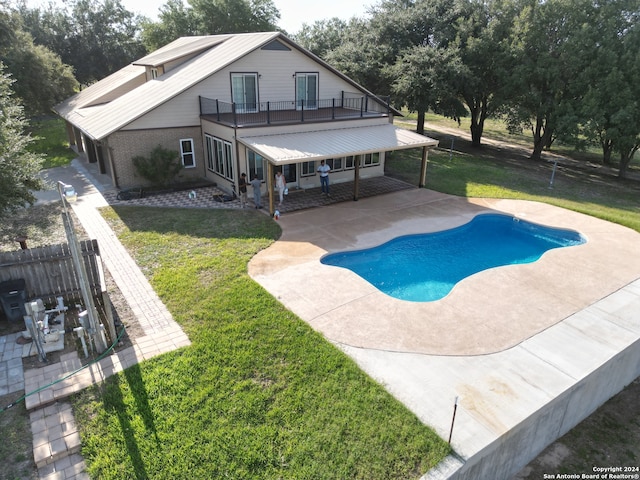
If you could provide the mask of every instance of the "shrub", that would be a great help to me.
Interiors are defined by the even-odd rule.
[[[131,159],[139,175],[147,180],[155,186],[162,187],[169,185],[180,171],[183,168],[177,152],[166,149],[159,145],[151,151],[149,157],[137,156]]]

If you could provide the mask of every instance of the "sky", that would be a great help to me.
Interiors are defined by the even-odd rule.
[[[310,25],[317,21],[337,17],[343,20],[348,20],[354,16],[359,17],[364,17],[369,6],[379,2],[375,0],[273,0],[276,7],[280,12],[281,16],[278,25],[292,35],[298,32],[304,22]],[[127,10],[144,15],[155,20],[158,14],[159,8],[166,3],[166,0],[120,0]],[[46,6],[50,0],[27,0],[27,4],[31,7]],[[53,3],[63,3],[57,0]]]

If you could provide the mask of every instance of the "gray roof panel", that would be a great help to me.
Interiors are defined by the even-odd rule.
[[[354,155],[419,147],[423,146],[434,147],[438,145],[438,141],[405,129],[399,128],[389,124],[384,125],[366,126],[336,129],[237,138],[239,142],[268,159],[276,165],[281,165],[303,161],[315,161],[323,159],[344,157]]]

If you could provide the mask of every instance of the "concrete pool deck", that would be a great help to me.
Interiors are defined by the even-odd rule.
[[[280,240],[254,257],[249,265],[249,274],[287,307],[348,354],[368,373],[443,437],[448,440],[455,397],[460,399],[452,441],[456,454],[428,478],[510,478],[547,445],[566,432],[640,374],[640,234],[624,227],[550,205],[527,201],[459,198],[423,189],[414,189],[287,214],[280,218],[283,234]],[[461,281],[445,299],[427,303],[404,302],[387,296],[347,269],[322,265],[319,259],[326,253],[371,247],[400,235],[444,230],[460,225],[482,212],[503,212],[539,224],[576,230],[587,238],[587,244],[548,251],[538,262],[488,270]]]

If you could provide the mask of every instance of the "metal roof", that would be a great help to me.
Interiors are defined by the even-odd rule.
[[[218,35],[214,36],[205,36],[181,37],[133,63],[135,65],[142,65],[156,67],[192,54],[199,53],[226,40],[229,37],[225,35]]]
[[[226,35],[217,37],[224,37],[224,41],[215,45],[197,56],[158,78],[147,82],[111,101],[99,107],[92,107],[90,112],[78,112],[77,109],[85,105],[78,106],[77,99],[81,93],[54,107],[58,113],[94,140],[101,140],[191,87],[231,63],[271,40],[280,36],[279,32]],[[144,70],[145,66],[131,65],[124,69],[131,70],[135,68]],[[94,85],[96,89],[101,87],[103,80]],[[75,103],[75,108],[69,106]]]
[[[367,126],[305,132],[243,137],[236,139],[241,143],[267,159],[276,165],[280,165],[305,161],[311,161],[384,151],[388,151],[419,147],[434,147],[438,145],[438,141],[411,131],[396,127],[390,124]]]
[[[91,85],[83,89],[78,93],[55,106],[54,109],[59,115],[65,117],[74,110],[99,103],[101,99],[113,92],[127,85],[143,84],[145,80],[145,67],[131,64],[106,77],[102,80]]]
[[[183,37],[96,83],[53,108],[57,113],[93,140],[101,140],[114,133],[239,59],[277,38],[304,53],[327,67],[362,91],[376,97],[352,80],[335,70],[316,56],[298,46],[279,32],[260,32],[199,37]],[[167,61],[187,56],[192,54],[197,55],[157,78],[145,82],[145,65],[155,65],[162,60]],[[394,113],[399,114],[394,108]]]

